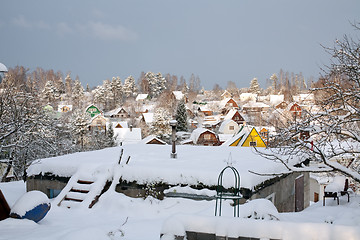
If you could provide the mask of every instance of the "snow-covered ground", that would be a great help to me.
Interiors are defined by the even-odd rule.
[[[74,240],[82,239],[95,240],[108,239],[154,240],[160,238],[160,233],[167,219],[177,214],[199,216],[210,219],[214,219],[215,201],[198,201],[176,198],[166,198],[162,201],[151,198],[144,199],[138,198],[130,198],[111,190],[102,195],[98,203],[91,209],[69,209],[57,206],[53,206],[45,218],[38,223],[27,220],[7,219],[0,222],[0,239],[25,239],[29,240],[54,239]],[[360,196],[351,196],[350,203],[347,203],[346,198],[341,198],[339,206],[331,199],[327,199],[326,207],[322,207],[322,202],[315,203],[300,213],[281,213],[277,215],[280,224],[293,223],[313,223],[327,225],[332,229],[336,226],[343,230],[343,235],[339,233],[333,236],[317,234],[313,239],[360,239],[359,231],[360,227]],[[10,206],[13,206],[17,199],[25,193],[25,184],[21,182],[12,182],[8,183],[0,183],[0,188],[4,194]],[[224,204],[223,217],[216,217],[217,221],[222,218],[228,223],[235,220],[232,216],[232,207],[228,204]],[[252,220],[243,223],[251,229],[255,226],[253,221],[257,221],[262,228],[268,228],[274,220]],[[240,210],[241,216],[250,211],[245,204]],[[289,236],[283,239],[301,239],[296,234]],[[298,230],[294,224],[292,226],[295,234]]]

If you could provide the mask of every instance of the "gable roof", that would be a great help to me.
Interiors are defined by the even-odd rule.
[[[148,136],[139,142],[140,143],[145,144],[149,144],[153,141],[155,141],[159,143],[154,143],[152,144],[157,144],[166,145],[166,142],[158,138],[154,135],[149,135],[151,136]]]
[[[256,147],[266,147],[266,145],[264,141],[261,137],[257,130],[253,127],[248,135],[244,140],[244,141],[241,146],[244,147],[251,147],[250,142],[256,142]]]
[[[185,95],[180,91],[174,91],[172,92],[176,99],[177,100],[179,101],[183,99]]]
[[[256,131],[255,127],[250,128],[250,126],[242,126],[238,133],[232,138],[227,141],[222,145],[229,146],[235,146],[248,147],[250,146],[250,142],[255,141],[257,142],[257,147],[266,147],[266,145],[264,141],[261,137],[257,130]]]
[[[126,113],[127,111],[122,107],[120,107],[109,111],[103,114],[106,116],[110,116],[118,114],[123,108]]]
[[[154,114],[155,113],[142,113],[143,117],[144,120],[146,124],[149,124],[153,122]]]
[[[234,121],[231,119],[226,119],[228,120],[224,120],[221,124],[219,128],[219,132],[222,133],[223,133],[226,127],[231,124],[235,126],[238,126],[238,124]]]
[[[136,101],[145,100],[147,97],[148,99],[148,94],[138,94],[137,98],[136,96]]]
[[[205,128],[198,128],[196,129],[191,133],[190,140],[192,140],[193,143],[196,144],[201,134],[206,133],[204,132],[208,132],[212,134],[216,135],[215,132],[212,131]]]

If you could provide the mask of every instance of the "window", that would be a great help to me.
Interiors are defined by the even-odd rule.
[[[205,134],[204,137],[205,140],[211,140],[212,135],[210,134]]]
[[[256,147],[257,146],[257,142],[255,141],[250,141],[250,143],[249,143],[251,147]]]
[[[229,126],[229,130],[234,130],[234,126]]]

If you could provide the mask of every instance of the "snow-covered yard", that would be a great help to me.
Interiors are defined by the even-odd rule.
[[[166,198],[161,201],[150,197],[146,199],[136,198],[130,198],[114,191],[109,191],[102,196],[97,204],[91,209],[84,208],[70,209],[53,206],[46,217],[37,224],[29,220],[6,219],[0,222],[0,239],[38,239],[63,239],[67,240],[90,239],[98,240],[107,239],[155,240],[160,238],[160,233],[166,220],[178,214],[193,216],[200,219],[204,219],[203,225],[208,222],[226,223],[228,224],[219,224],[219,229],[240,220],[232,217],[232,207],[228,204],[224,204],[224,213],[222,217],[214,217],[215,201],[198,201],[176,198]],[[349,204],[345,198],[341,198],[339,206],[331,199],[327,199],[327,203],[324,208],[321,201],[298,213],[279,213],[279,221],[244,219],[242,224],[248,229],[258,226],[260,230],[269,229],[275,221],[282,226],[287,226],[287,232],[295,232],[290,236],[282,236],[286,239],[301,239],[300,235],[295,234],[299,231],[294,223],[301,225],[305,224],[310,228],[315,222],[315,227],[322,226],[319,230],[324,228],[329,230],[337,228],[339,230],[332,236],[319,234],[319,231],[313,233],[314,239],[360,239],[360,197],[352,196]],[[12,182],[8,183],[0,183],[0,187],[11,207],[20,196],[25,193],[25,184],[21,182]],[[249,208],[244,205],[240,210],[242,215],[248,212]],[[197,222],[198,226],[203,223]]]

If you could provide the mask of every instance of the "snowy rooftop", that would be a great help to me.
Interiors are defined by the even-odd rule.
[[[230,162],[240,172],[241,178],[241,186],[250,189],[260,183],[270,178],[269,176],[260,176],[249,172],[249,170],[259,173],[278,173],[287,171],[282,164],[265,159],[254,153],[253,148],[221,147],[189,146],[182,145],[177,147],[177,159],[170,159],[171,145],[154,145],[130,144],[123,146],[124,152],[123,158],[131,157],[128,164],[117,164],[121,151],[121,147],[117,147],[89,152],[83,152],[40,160],[30,166],[28,170],[28,175],[35,175],[48,172],[61,176],[71,176],[80,169],[85,169],[89,172],[93,172],[98,168],[102,169],[107,168],[111,171],[114,171],[114,175],[119,176],[128,181],[136,181],[140,183],[153,182],[165,182],[171,184],[185,184],[194,185],[201,183],[211,186],[217,185],[217,177],[221,170]],[[228,187],[233,187],[233,178],[224,180],[224,185]]]
[[[8,72],[8,70],[6,66],[4,64],[0,63],[0,72]]]

